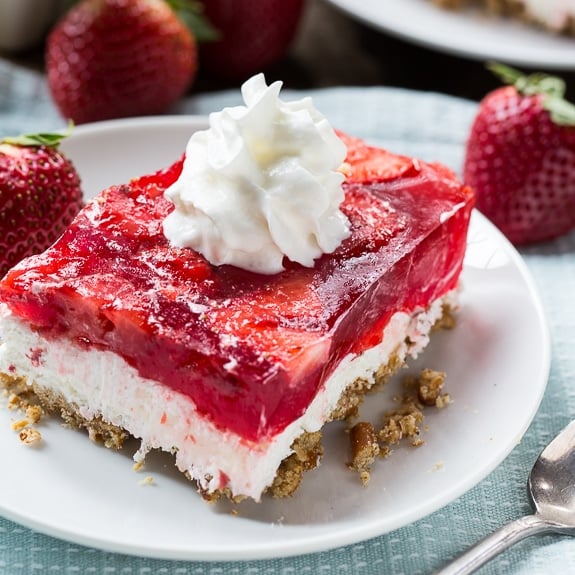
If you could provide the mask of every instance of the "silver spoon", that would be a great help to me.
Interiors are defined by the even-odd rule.
[[[575,420],[562,430],[542,452],[533,467],[528,480],[528,489],[534,513],[503,526],[458,557],[444,568],[436,572],[436,575],[463,575],[471,573],[512,545],[531,535],[552,531],[558,533],[575,535]]]

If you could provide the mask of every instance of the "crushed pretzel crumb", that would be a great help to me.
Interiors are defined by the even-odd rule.
[[[38,405],[27,405],[25,413],[27,419],[33,423],[37,423],[40,420],[44,413],[42,407]]]
[[[352,461],[348,463],[348,467],[359,473],[360,479],[363,485],[367,485],[370,479],[370,470],[372,465],[380,453],[380,449],[376,433],[372,424],[367,422],[357,422],[350,430],[350,437],[352,453]]]
[[[141,485],[153,485],[155,484],[154,479],[152,476],[147,476],[138,483]]]
[[[429,369],[424,369],[417,375],[407,375],[403,381],[403,392],[393,397],[393,401],[398,404],[395,408],[385,413],[381,425],[378,430],[369,422],[359,422],[350,429],[350,439],[352,451],[352,461],[346,465],[358,473],[364,486],[368,484],[370,477],[371,467],[377,457],[384,458],[392,454],[392,447],[405,442],[416,448],[425,444],[425,440],[420,435],[428,429],[428,425],[423,425],[424,417],[424,410],[431,407],[443,408],[450,404],[452,400],[448,393],[442,393],[446,376],[445,372]]]
[[[423,420],[423,413],[417,406],[411,403],[402,406],[395,411],[389,412],[385,417],[384,422],[378,434],[381,442],[388,445],[395,445],[405,438],[412,438],[417,437],[420,433],[420,429],[419,425]]]
[[[140,471],[143,468],[144,464],[144,460],[140,460],[136,462],[135,462],[133,466],[133,470],[136,472]]]
[[[452,401],[451,396],[447,393],[440,395],[437,399],[435,403],[435,407],[439,408],[437,409],[442,409],[448,406]]]
[[[421,370],[421,372],[417,380],[418,388],[418,398],[425,406],[435,406],[437,401],[440,396],[444,383],[446,374],[444,372],[428,369]]]
[[[30,423],[31,422],[27,419],[21,419],[12,423],[12,428],[14,431],[18,431],[22,430],[27,427]]]
[[[19,437],[20,441],[25,445],[30,446],[36,445],[40,442],[42,438],[41,434],[36,428],[27,427],[19,432]]]
[[[11,394],[8,398],[8,402],[7,405],[9,410],[16,410],[20,408],[21,406],[21,401],[20,397],[15,394]]]

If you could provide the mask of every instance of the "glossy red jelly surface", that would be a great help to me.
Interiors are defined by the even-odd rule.
[[[350,352],[358,353],[378,343],[391,314],[424,306],[456,286],[462,265],[473,197],[448,170],[364,146],[363,142],[343,137],[349,147],[348,160],[342,169],[346,174],[344,211],[351,222],[351,236],[332,254],[321,257],[313,269],[286,262],[286,271],[272,276],[258,275],[230,266],[213,267],[193,250],[171,248],[162,232],[162,221],[173,207],[163,196],[164,189],[180,174],[180,162],[166,170],[105,191],[82,211],[60,240],[48,251],[28,259],[12,269],[0,284],[0,299],[47,338],[68,337],[81,347],[114,351],[143,375],[191,397],[200,412],[222,430],[231,430],[249,441],[267,440],[301,415],[339,361]]]

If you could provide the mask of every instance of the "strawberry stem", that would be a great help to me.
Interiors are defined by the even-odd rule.
[[[220,34],[204,15],[204,8],[203,3],[195,0],[165,0],[166,2],[188,28],[198,43],[215,41],[220,39]]]
[[[539,95],[543,96],[541,102],[544,109],[548,111],[554,123],[563,126],[575,126],[575,106],[564,98],[566,89],[564,81],[560,78],[542,73],[535,73],[527,75],[507,65],[491,62],[486,67],[505,83],[514,86],[521,95],[530,96]]]
[[[18,136],[6,137],[1,140],[1,143],[10,144],[20,146],[44,146],[56,148],[65,138],[69,136],[73,128],[73,123],[70,122],[66,131],[57,133],[47,132],[32,134],[23,134]]]

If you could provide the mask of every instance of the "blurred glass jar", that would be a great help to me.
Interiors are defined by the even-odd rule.
[[[15,53],[30,50],[40,46],[52,25],[70,4],[70,0],[0,0],[0,52]]]

